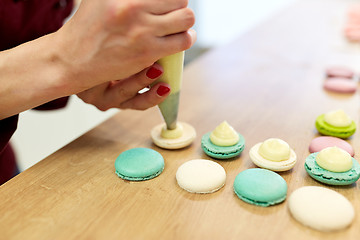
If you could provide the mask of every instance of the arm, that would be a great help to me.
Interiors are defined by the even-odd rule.
[[[156,60],[164,56],[187,49],[195,42],[195,34],[188,29],[194,24],[194,16],[191,10],[187,8],[187,0],[108,0],[104,1],[84,0],[73,18],[58,31],[12,49],[0,53],[0,119],[5,118],[57,98],[83,92],[96,86],[121,79],[128,79],[138,75],[151,67]],[[137,77],[134,81],[144,82],[142,77]]]
[[[12,49],[0,52],[0,119],[8,117],[28,109],[32,108],[49,101],[60,97],[70,95],[72,90],[70,85],[65,77],[66,73],[62,65],[57,58],[57,54],[54,50],[52,41],[53,35],[51,34],[38,39],[21,45]]]

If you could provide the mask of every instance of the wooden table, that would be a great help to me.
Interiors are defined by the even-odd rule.
[[[0,239],[182,239],[360,239],[360,182],[347,187],[331,187],[318,183],[309,177],[303,167],[310,141],[318,135],[314,125],[315,118],[321,113],[340,108],[345,110],[359,123],[359,94],[346,95],[328,94],[322,88],[325,67],[334,64],[354,67],[359,72],[359,45],[351,45],[344,40],[341,30],[347,8],[355,1],[333,0],[301,0],[230,44],[211,51],[186,67],[179,116],[180,120],[190,123],[196,128],[198,136],[191,146],[182,150],[164,150],[152,145],[149,131],[163,120],[156,108],[143,112],[123,111],[0,187]],[[346,196],[354,206],[357,215],[351,227],[342,231],[331,233],[319,232],[303,226],[292,218],[287,208],[287,202],[267,208],[253,206],[238,199],[231,188],[238,172],[254,167],[248,153],[251,146],[270,137],[280,138],[288,142],[298,155],[298,162],[293,170],[281,174],[288,184],[288,195],[299,187],[310,185],[328,187]],[[227,121],[246,138],[246,148],[240,157],[226,161],[216,161],[224,167],[227,173],[226,185],[214,194],[191,194],[178,187],[175,178],[176,169],[186,161],[199,158],[210,159],[201,151],[200,140],[202,135],[216,127],[223,119]],[[142,182],[132,182],[121,180],[114,172],[114,161],[121,152],[134,147],[148,147],[158,151],[165,157],[165,170],[158,178]],[[359,158],[360,137],[358,132],[348,140],[356,150],[355,158]]]

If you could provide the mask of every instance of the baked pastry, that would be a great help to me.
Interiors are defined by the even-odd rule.
[[[356,125],[354,121],[342,110],[341,109],[322,114],[317,117],[315,124],[316,127],[319,132],[324,135],[332,136],[342,138],[347,138],[351,136],[355,133],[356,129]]]
[[[314,186],[304,186],[292,192],[288,200],[288,207],[291,214],[296,220],[305,225],[317,230],[324,231],[334,231],[343,229],[349,226],[352,222],[355,216],[355,212],[351,203],[342,195],[330,189]]]
[[[211,193],[216,191],[223,187],[225,183],[226,179],[226,173],[223,167],[219,164],[213,161],[209,160],[199,159],[195,159],[186,162],[179,167],[176,173],[176,179],[179,186],[185,190],[192,193]]]
[[[352,158],[350,154],[344,150],[340,148],[336,147],[329,147],[324,149],[319,152],[312,153],[306,158],[304,166],[308,174],[314,179],[320,182],[331,185],[348,185],[353,183],[357,181],[360,177],[360,165],[356,159]]]
[[[291,149],[287,142],[277,138],[271,138],[259,143],[258,143],[251,148],[249,153],[250,157],[254,164],[259,167],[275,171],[286,171],[294,167],[297,159],[296,154],[293,149]]]
[[[253,169],[248,169],[241,172],[236,176],[233,187],[235,194],[242,200],[248,203],[259,206],[266,207],[273,205],[278,204],[282,202],[286,199],[287,191],[287,184],[285,180],[278,174],[272,171],[265,169],[255,168],[251,168]]]
[[[177,122],[176,128],[172,130],[168,130],[165,123],[155,126],[151,131],[151,136],[153,143],[159,147],[166,149],[180,149],[189,146],[193,142],[196,137],[196,132],[194,128],[190,125],[184,122]]]
[[[115,173],[121,178],[126,180],[135,181],[140,181],[152,179],[161,174],[163,170],[165,165],[164,160],[161,154],[156,151],[152,149],[144,148],[134,148],[123,152],[119,155],[115,161]]]
[[[227,159],[238,156],[244,149],[245,145],[245,140],[243,136],[235,131],[225,120],[211,132],[204,134],[201,141],[201,145],[204,152],[209,156],[218,159]]]

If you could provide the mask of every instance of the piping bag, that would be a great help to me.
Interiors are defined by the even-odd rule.
[[[157,80],[154,84],[158,82],[164,82],[170,85],[171,89],[170,95],[161,103],[158,106],[166,124],[167,130],[174,130],[177,126],[177,120],[179,105],[181,85],[182,83],[183,68],[184,60],[184,51],[175,54],[164,57],[156,62],[163,67],[164,71],[163,75]]]

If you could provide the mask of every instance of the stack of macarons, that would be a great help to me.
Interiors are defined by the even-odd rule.
[[[353,6],[348,10],[347,15],[347,20],[344,29],[344,34],[347,39],[351,42],[360,42],[360,5],[356,5],[358,6]]]
[[[348,94],[346,93],[355,93],[358,85],[354,78],[355,74],[353,70],[347,67],[343,66],[331,66],[333,67],[328,67],[326,70],[326,77],[323,85],[324,89],[331,92]]]

